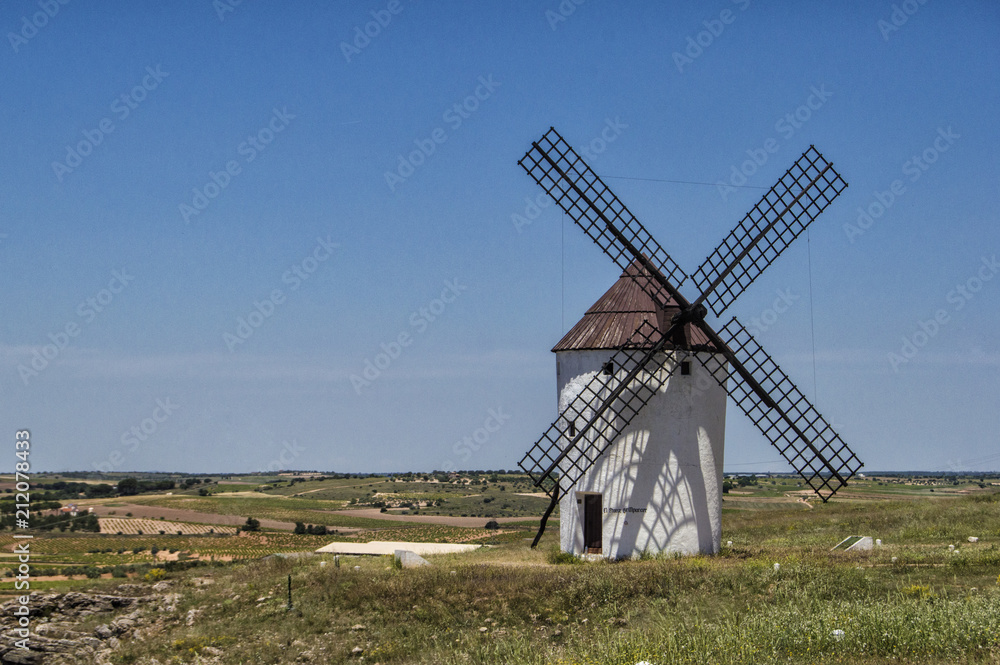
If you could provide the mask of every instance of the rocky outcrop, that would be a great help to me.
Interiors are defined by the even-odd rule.
[[[0,665],[101,665],[108,662],[109,655],[122,638],[130,636],[143,621],[139,607],[164,598],[158,595],[136,595],[149,592],[149,586],[123,584],[118,587],[118,594],[94,594],[77,592],[59,593],[30,593],[30,624],[29,651],[14,646],[19,637],[14,631],[18,623],[13,611],[20,605],[15,599],[0,605]],[[109,621],[92,629],[82,629],[81,624],[92,624],[98,615],[108,615]]]

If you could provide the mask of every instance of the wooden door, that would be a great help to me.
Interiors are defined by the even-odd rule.
[[[584,517],[583,521],[584,545],[586,553],[602,553],[603,536],[602,530],[603,514],[602,495],[596,494],[585,494],[584,499]]]

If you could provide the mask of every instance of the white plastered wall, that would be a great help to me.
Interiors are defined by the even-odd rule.
[[[667,364],[689,359],[691,375],[682,375],[678,369],[598,461],[574,487],[561,487],[560,512],[561,550],[577,554],[583,553],[583,504],[580,493],[601,493],[603,501],[602,555],[609,558],[627,558],[644,552],[718,553],[721,543],[721,518],[726,394],[691,352],[671,352],[666,358]],[[557,353],[557,376],[560,413],[612,356],[610,351],[569,351]]]

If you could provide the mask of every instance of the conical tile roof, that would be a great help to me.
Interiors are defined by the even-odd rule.
[[[615,349],[627,342],[643,322],[649,323],[662,333],[669,327],[672,317],[680,311],[674,300],[665,292],[662,299],[669,304],[665,309],[659,311],[653,300],[637,281],[648,285],[647,273],[636,260],[628,267],[614,285],[587,311],[583,317],[553,348],[553,352],[576,350],[602,350]],[[689,323],[684,326],[682,335],[678,330],[668,348],[681,348],[691,350],[715,350],[702,330]],[[660,338],[654,335],[651,343],[656,343]]]

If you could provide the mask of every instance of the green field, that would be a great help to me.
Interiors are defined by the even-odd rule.
[[[1000,493],[969,496],[833,502],[804,509],[787,502],[764,510],[738,510],[724,515],[724,539],[735,543],[717,556],[661,557],[613,563],[552,564],[557,528],[548,531],[539,550],[530,550],[522,537],[468,554],[432,556],[432,567],[399,571],[384,557],[348,558],[347,565],[319,567],[328,557],[258,561],[241,565],[167,573],[183,596],[173,620],[151,640],[126,645],[114,655],[116,663],[194,662],[204,646],[225,644],[221,663],[358,663],[351,649],[362,648],[366,663],[527,663],[632,665],[643,660],[653,663],[998,663],[1000,653]],[[831,546],[850,533],[882,538],[884,545],[870,553],[830,553]],[[184,580],[209,574],[217,583],[197,590]],[[189,609],[202,609],[204,620],[189,627],[181,619]],[[285,587],[291,574],[295,611],[285,611]],[[294,542],[274,539],[273,548]],[[247,604],[239,600],[250,597],[264,600]]]
[[[48,570],[77,566],[127,570],[131,583],[147,584],[142,575],[154,566],[167,567],[167,580],[182,599],[147,640],[123,643],[111,658],[116,664],[193,663],[215,652],[219,663],[361,663],[355,648],[371,663],[526,663],[634,665],[639,662],[663,663],[1000,663],[1000,489],[996,479],[893,477],[861,479],[829,503],[803,502],[799,482],[787,477],[745,479],[724,498],[723,550],[718,556],[652,557],[620,562],[572,563],[557,555],[558,513],[536,551],[528,547],[538,519],[503,523],[500,531],[332,514],[345,506],[367,506],[374,495],[443,503],[417,512],[513,516],[545,506],[544,498],[517,497],[534,503],[514,504],[517,492],[528,491],[523,478],[505,477],[493,482],[440,483],[361,478],[297,482],[275,477],[266,483],[240,482],[266,491],[239,495],[183,493],[130,496],[91,501],[105,506],[146,505],[358,529],[325,537],[269,530],[241,535],[118,535],[82,533],[38,533],[32,543],[32,566]],[[490,544],[467,554],[429,556],[432,567],[398,571],[386,557],[343,557],[339,568],[328,554],[286,559],[263,558],[272,553],[310,552],[333,541],[399,540]],[[122,579],[90,579],[79,573],[69,580],[34,581],[33,590],[112,590]],[[830,552],[833,545],[849,535],[871,535],[884,543],[870,553]],[[14,569],[12,532],[0,532],[0,569]],[[285,611],[287,576],[292,575],[295,611]],[[189,626],[184,618],[190,609],[202,610],[201,620]],[[190,579],[207,576],[216,584],[196,587]]]

